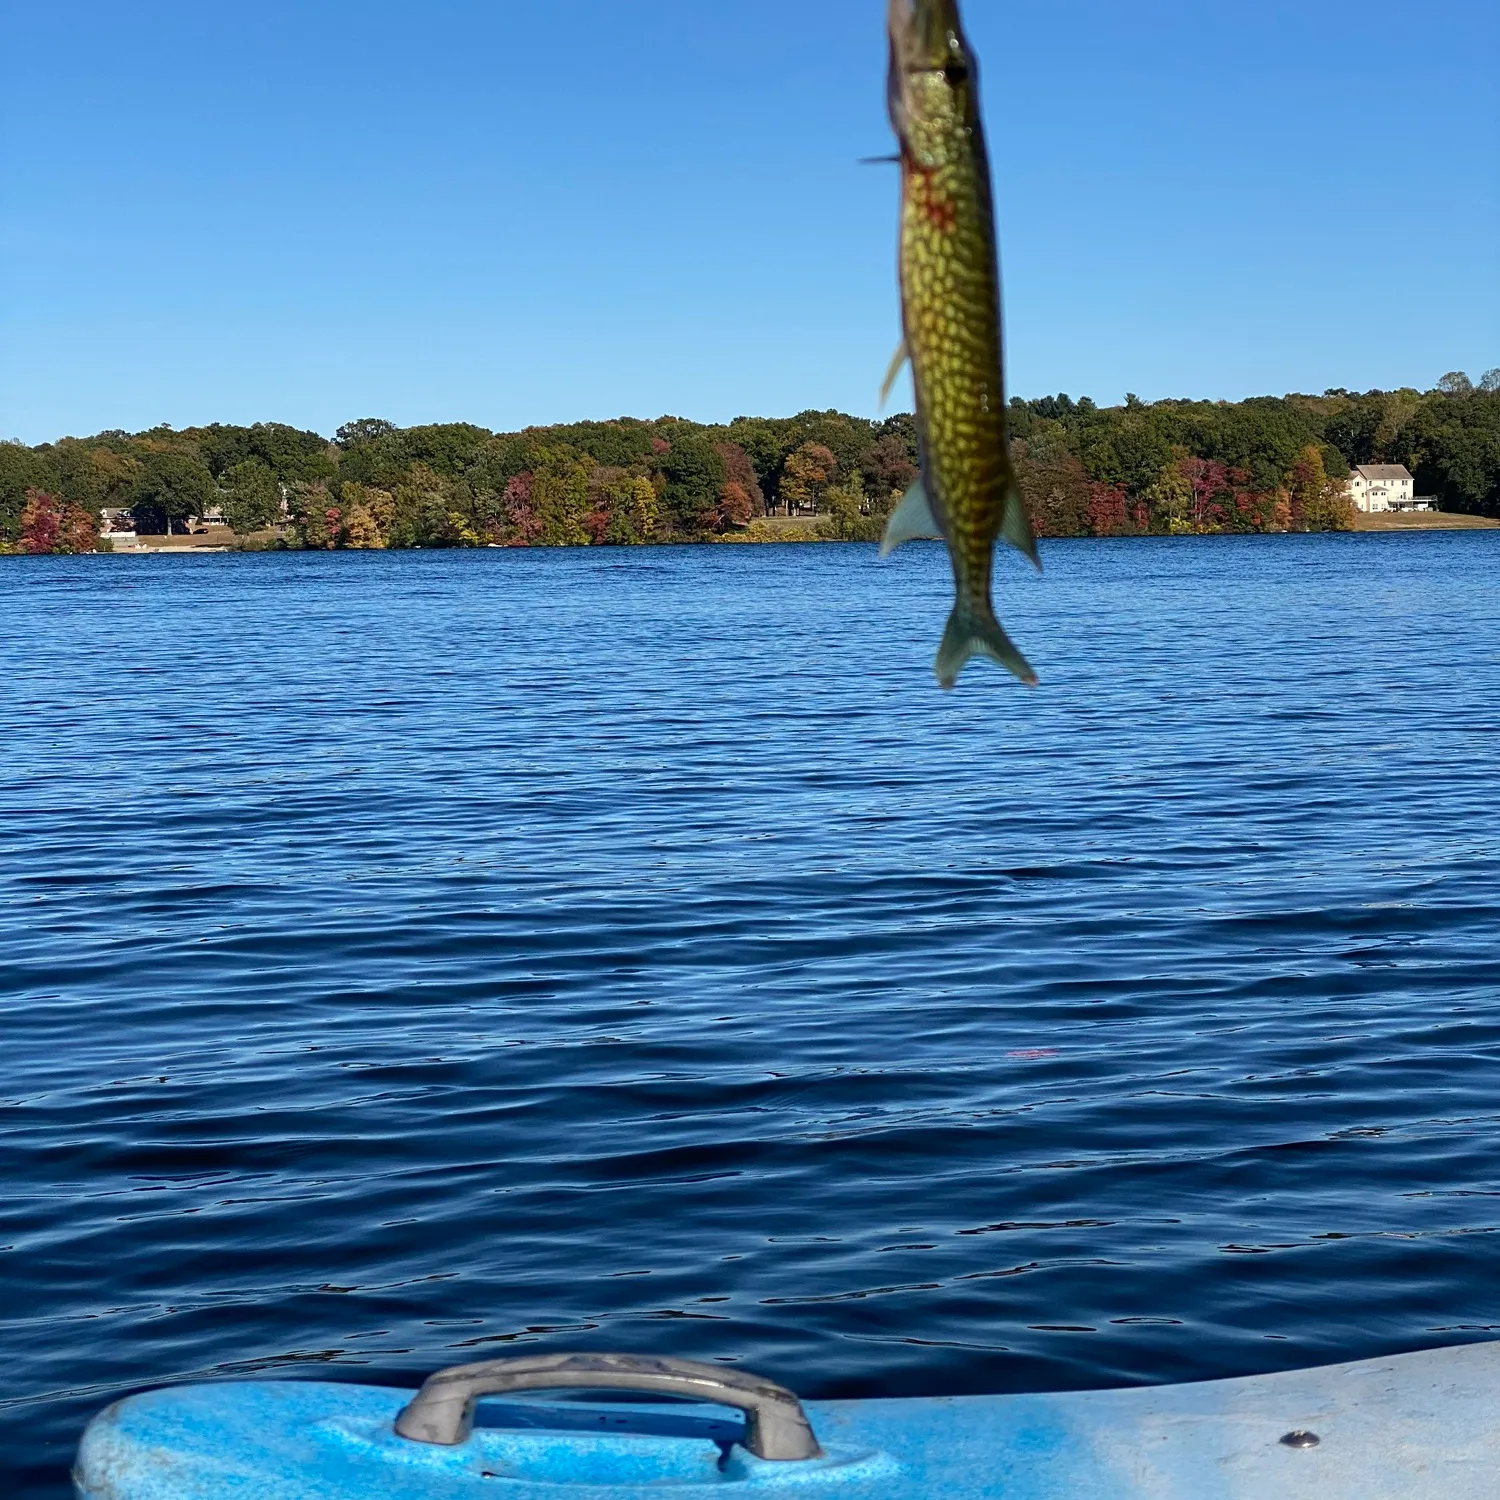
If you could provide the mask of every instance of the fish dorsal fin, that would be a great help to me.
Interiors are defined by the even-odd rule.
[[[1025,503],[1016,481],[1012,478],[1004,497],[1000,536],[1028,558],[1040,572],[1041,566],[1033,530]]]
[[[888,520],[881,545],[880,555],[885,556],[896,547],[909,540],[925,538],[942,540],[943,534],[935,519],[922,476],[918,475]]]
[[[904,338],[896,349],[880,390],[879,407],[884,407],[893,386],[909,356],[907,345]]]

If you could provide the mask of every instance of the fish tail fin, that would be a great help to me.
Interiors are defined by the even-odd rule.
[[[1042,568],[1028,511],[1017,481],[1012,476],[1003,499],[1002,522],[1000,533],[1001,538],[1026,556],[1040,572]]]
[[[976,608],[959,600],[950,614],[935,663],[937,677],[943,689],[952,689],[964,665],[973,656],[984,655],[1004,666],[1027,686],[1035,686],[1038,680],[1034,670],[1008,637],[988,605]]]

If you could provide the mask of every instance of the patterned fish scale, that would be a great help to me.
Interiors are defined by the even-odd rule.
[[[901,146],[902,182],[900,268],[906,349],[911,359],[927,501],[948,547],[955,579],[955,608],[939,659],[939,678],[949,687],[966,657],[979,651],[1001,661],[1026,682],[1035,676],[994,619],[990,593],[994,542],[1003,534],[1035,561],[1035,547],[1008,456],[1002,366],[998,270],[988,162],[975,100],[973,73],[953,0],[891,0],[891,113]]]
[[[919,404],[928,492],[952,548],[956,582],[971,598],[989,598],[993,546],[1000,528],[1003,496],[1009,484],[998,324],[994,315],[996,278],[992,249],[975,230],[989,209],[971,190],[977,174],[954,163],[935,169],[908,166],[902,218],[902,262],[910,319],[906,333],[915,379],[923,397]],[[927,147],[934,157],[947,145],[960,152],[971,143],[947,136]]]

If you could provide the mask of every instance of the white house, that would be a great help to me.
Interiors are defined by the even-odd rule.
[[[1348,482],[1348,492],[1356,508],[1362,512],[1429,510],[1435,508],[1432,497],[1414,495],[1414,478],[1402,464],[1368,464],[1355,466]]]

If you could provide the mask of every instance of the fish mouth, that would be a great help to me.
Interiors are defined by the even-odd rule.
[[[968,49],[960,18],[957,0],[888,0],[888,28],[893,72],[914,73],[944,71],[957,66],[967,68]]]
[[[888,110],[894,130],[906,153],[915,123],[936,113],[947,114],[954,110],[967,119],[972,113],[974,69],[960,18],[957,0],[888,0],[888,27],[890,58],[887,92]]]

